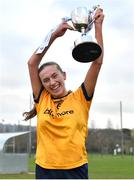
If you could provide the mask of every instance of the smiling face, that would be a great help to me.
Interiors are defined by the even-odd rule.
[[[59,98],[65,96],[67,93],[67,91],[65,87],[65,82],[66,76],[65,72],[61,72],[57,67],[56,65],[49,65],[45,67],[40,71],[39,76],[44,87],[53,97]]]

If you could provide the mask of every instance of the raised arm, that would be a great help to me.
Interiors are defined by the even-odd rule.
[[[103,10],[99,8],[99,10],[98,8],[95,14],[95,17],[94,18],[96,19],[94,23],[95,27],[95,37],[97,41],[97,43],[101,46],[102,50],[102,53],[100,57],[94,61],[92,63],[86,75],[84,82],[85,87],[87,92],[89,96],[93,96],[92,95],[94,92],[97,80],[101,67],[101,66],[103,62],[103,54],[104,52],[103,47],[103,43],[102,26],[104,17]]]
[[[38,71],[38,67],[43,57],[49,48],[56,38],[60,37],[64,35],[67,29],[72,29],[66,22],[62,22],[57,28],[51,35],[51,37],[47,47],[46,46],[42,53],[36,54],[37,50],[35,51],[28,61],[28,65],[30,78],[33,92],[35,97],[35,100],[38,96],[42,86],[39,76]]]

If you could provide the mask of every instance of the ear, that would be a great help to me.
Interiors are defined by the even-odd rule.
[[[63,72],[63,75],[65,81],[66,79],[66,72]]]

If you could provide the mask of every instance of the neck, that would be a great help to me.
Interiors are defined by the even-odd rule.
[[[68,91],[66,91],[63,96],[57,97],[52,96],[52,99],[58,99],[63,98],[70,94],[72,91],[70,90]]]

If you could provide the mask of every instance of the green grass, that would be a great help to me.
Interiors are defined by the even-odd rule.
[[[130,156],[119,156],[107,155],[103,155],[89,154],[89,178],[92,179],[134,179],[134,157]],[[26,173],[18,174],[0,174],[0,179],[34,179],[34,171],[35,167],[34,160],[34,156],[31,156],[29,159],[29,172],[31,173],[25,174]]]
[[[130,156],[121,156],[105,155],[101,155],[89,154],[89,177],[92,179],[127,179],[134,179],[134,157]]]
[[[35,179],[33,174],[25,174],[21,173],[23,174],[0,174],[0,179]]]
[[[29,158],[29,170],[30,172],[34,172],[35,170],[35,155],[31,155]]]

